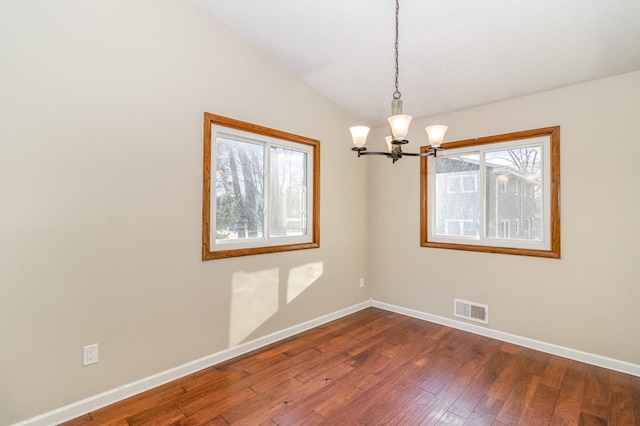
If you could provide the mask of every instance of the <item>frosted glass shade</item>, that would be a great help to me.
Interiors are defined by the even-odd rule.
[[[410,121],[411,123],[412,116],[408,115],[395,115],[388,118],[388,119],[394,139],[405,139],[408,132]]]
[[[353,143],[356,147],[361,148],[365,145],[366,141],[370,128],[365,126],[354,126],[349,129],[352,135]]]
[[[425,127],[425,131],[427,132],[429,143],[432,147],[436,148],[440,147],[440,146],[443,141],[445,133],[449,126],[441,125],[433,125]]]
[[[387,146],[389,154],[390,152],[391,154],[393,149],[392,140],[392,136],[386,136],[385,139]]]

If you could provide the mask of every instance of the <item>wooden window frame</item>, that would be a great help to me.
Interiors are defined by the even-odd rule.
[[[550,127],[466,140],[451,142],[441,145],[446,149],[462,148],[522,140],[526,139],[546,136],[550,137],[550,185],[549,192],[550,207],[549,228],[549,250],[543,250],[524,248],[504,247],[473,244],[429,241],[429,234],[429,180],[428,157],[421,158],[420,172],[421,176],[420,197],[420,242],[422,247],[438,248],[458,250],[530,256],[560,259],[560,126]],[[421,147],[421,152],[427,152],[428,146]]]
[[[318,248],[320,244],[320,142],[317,140],[261,126],[210,113],[204,113],[204,151],[203,174],[202,244],[202,260],[208,260],[306,249]],[[286,244],[269,244],[258,247],[244,248],[232,248],[211,250],[211,221],[212,138],[212,126],[218,126],[250,133],[261,136],[277,139],[291,143],[300,144],[310,147],[313,156],[312,163],[312,171],[309,176],[311,180],[311,229],[307,232],[310,237],[310,242]]]

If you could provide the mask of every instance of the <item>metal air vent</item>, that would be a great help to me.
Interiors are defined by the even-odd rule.
[[[481,304],[473,302],[466,301],[461,299],[454,299],[454,316],[460,317],[469,320],[483,323],[488,325],[488,305]]]

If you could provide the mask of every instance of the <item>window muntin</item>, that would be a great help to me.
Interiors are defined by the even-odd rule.
[[[203,214],[203,260],[319,247],[319,141],[205,113],[205,152]]]
[[[421,222],[421,246],[551,257],[559,257],[559,127],[549,128],[444,144],[445,149],[435,157],[422,159]],[[463,175],[476,177],[478,191],[466,193],[452,190],[456,187],[453,183]]]

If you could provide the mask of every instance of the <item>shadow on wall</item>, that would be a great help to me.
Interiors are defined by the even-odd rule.
[[[230,314],[229,347],[235,346],[241,343],[279,310],[280,268],[273,268],[254,272],[246,272],[242,271],[234,273],[232,277],[231,310]],[[299,296],[317,280],[323,273],[323,261],[305,264],[291,269],[288,275],[286,289],[286,303],[289,304]]]

